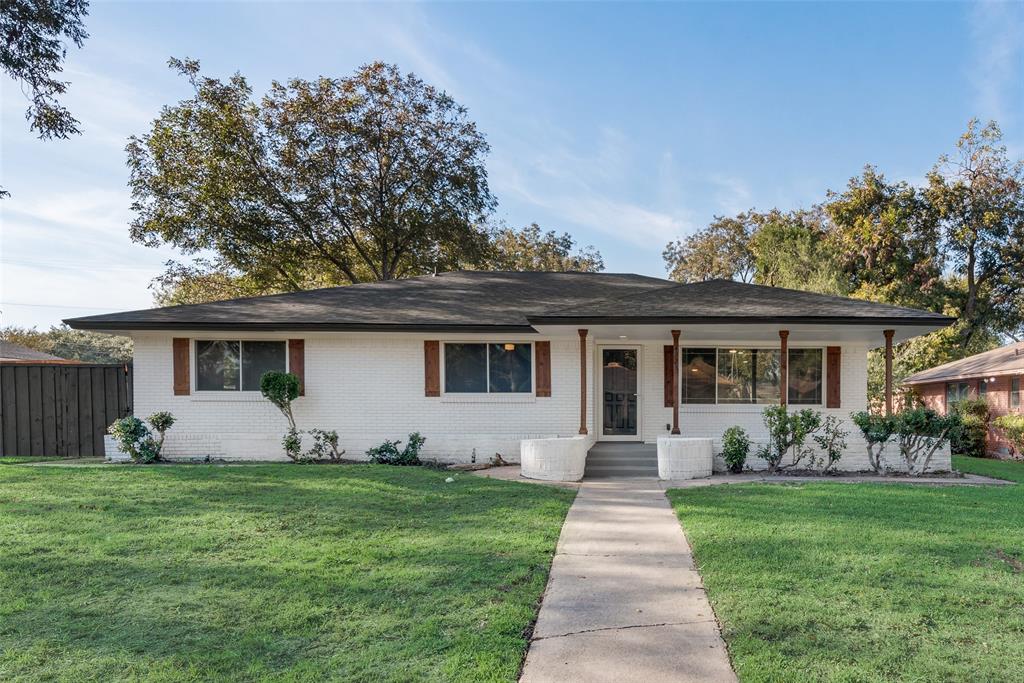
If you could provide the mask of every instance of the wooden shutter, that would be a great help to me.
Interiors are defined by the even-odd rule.
[[[550,341],[539,341],[534,343],[535,363],[535,392],[537,397],[551,397],[551,376],[550,345]]]
[[[300,384],[299,396],[305,396],[304,369],[304,339],[288,339],[288,363],[289,371],[298,377]]]
[[[841,347],[835,346],[829,346],[826,353],[827,357],[826,366],[826,408],[841,408]]]
[[[172,345],[173,373],[173,391],[174,395],[190,395],[190,340],[187,338],[172,338]]]
[[[440,346],[439,341],[433,340],[424,340],[425,380],[425,396],[430,397],[436,397],[440,396]]]
[[[673,345],[666,345],[664,348],[664,407],[673,407],[675,399],[673,389]]]

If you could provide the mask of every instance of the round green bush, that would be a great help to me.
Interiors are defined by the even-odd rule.
[[[722,442],[722,453],[726,464],[731,472],[736,473],[742,472],[747,457],[749,452],[750,442],[748,435],[741,427],[734,426],[729,428],[724,432]]]

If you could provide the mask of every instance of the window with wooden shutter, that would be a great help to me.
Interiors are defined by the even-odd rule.
[[[552,388],[551,385],[551,366],[550,341],[539,341],[534,344],[535,352],[535,389],[537,397],[550,397]]]
[[[299,393],[300,397],[305,395],[304,368],[304,339],[288,339],[288,367],[290,372],[298,377],[300,385]]]
[[[440,343],[436,340],[424,340],[424,347],[425,391],[425,396],[430,397],[440,397]]]
[[[173,391],[174,395],[189,395],[190,391],[190,340],[187,338],[172,338],[173,387]]]
[[[826,353],[826,408],[841,408],[841,347],[835,346],[828,346]]]

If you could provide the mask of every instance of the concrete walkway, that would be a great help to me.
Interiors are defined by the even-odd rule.
[[[715,617],[706,597],[687,542],[660,485],[655,480],[583,482],[563,528],[521,678],[523,682],[574,681],[706,682],[736,681]]]

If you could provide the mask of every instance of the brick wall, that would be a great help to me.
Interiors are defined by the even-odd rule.
[[[985,396],[993,419],[1006,414],[1022,412],[1022,408],[1011,409],[1010,400],[1011,376],[996,376],[993,382],[987,382],[987,392]],[[946,382],[937,382],[917,386],[916,388],[925,406],[945,415],[948,408],[946,401]],[[990,455],[1002,457],[1009,455],[1010,444],[1000,430],[993,427],[989,430],[987,441],[987,450]],[[979,398],[980,379],[968,379],[970,398]],[[1024,376],[1021,381],[1024,385]]]
[[[337,430],[347,458],[364,459],[366,449],[388,439],[404,439],[410,431],[420,431],[427,439],[424,456],[450,462],[487,461],[498,451],[506,460],[518,461],[520,439],[576,435],[579,425],[579,347],[577,338],[551,338],[552,394],[550,398],[496,396],[424,396],[423,341],[537,341],[546,337],[474,337],[465,335],[340,333],[296,333],[288,334],[245,334],[244,339],[305,338],[305,395],[294,402],[295,416],[301,430],[316,427]],[[172,395],[171,337],[238,338],[237,334],[175,332],[135,334],[135,413],[143,417],[157,410],[171,410],[179,420],[167,435],[166,452],[170,457],[214,457],[234,459],[281,459],[280,439],[287,426],[280,413],[257,393],[220,392],[196,393],[186,396]],[[840,464],[844,469],[859,470],[867,468],[866,448],[848,418],[851,412],[866,409],[866,345],[839,344],[842,348],[842,408],[832,410],[810,405],[847,421],[849,447]],[[673,411],[663,406],[663,340],[640,342],[641,357],[639,421],[642,440],[652,443],[669,429]],[[763,406],[682,406],[679,414],[683,435],[714,438],[717,453],[723,431],[734,424],[744,427],[756,442],[763,442],[767,435],[760,418]],[[591,338],[588,351],[588,427],[592,441],[595,437],[600,407],[593,380],[597,346]],[[932,469],[949,469],[948,449],[934,464]],[[824,341],[813,344],[816,348],[837,343]],[[791,348],[802,346],[791,339]]]

